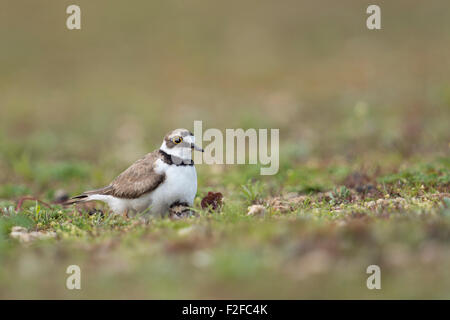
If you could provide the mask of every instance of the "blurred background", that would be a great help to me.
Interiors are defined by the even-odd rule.
[[[203,120],[204,128],[279,128],[283,145],[295,156],[316,156],[339,155],[353,157],[369,152],[397,152],[408,156],[433,152],[448,152],[450,104],[450,14],[448,1],[377,1],[382,9],[382,30],[372,31],[365,28],[367,1],[282,1],[233,1],[221,2],[195,1],[135,1],[132,5],[123,1],[78,1],[82,14],[82,29],[71,31],[66,28],[66,8],[72,1],[7,1],[2,2],[0,16],[2,47],[0,51],[0,151],[1,183],[17,180],[37,180],[27,167],[52,162],[63,166],[66,162],[83,160],[97,167],[108,162],[122,161],[121,167],[159,145],[163,134],[178,126],[192,129],[194,120]]]
[[[164,135],[173,128],[184,127],[193,131],[193,120],[203,120],[203,128],[280,128],[281,174],[277,179],[287,187],[287,191],[305,191],[326,189],[327,185],[301,185],[303,176],[292,176],[292,170],[318,163],[324,165],[341,163],[377,166],[379,161],[389,159],[395,168],[412,159],[448,157],[450,137],[450,3],[445,0],[421,1],[417,0],[375,1],[381,7],[382,29],[373,31],[366,28],[366,7],[375,2],[342,0],[304,1],[295,0],[163,1],[80,0],[76,1],[24,1],[2,0],[0,9],[0,198],[13,199],[26,194],[52,198],[55,190],[64,189],[71,194],[106,184],[133,161],[159,146]],[[200,192],[206,192],[211,185],[226,193],[221,180],[208,178],[208,172],[220,174],[234,168],[199,167]],[[81,30],[67,30],[66,25],[66,7],[74,3],[81,7]],[[243,181],[258,171],[243,174]],[[229,175],[222,181],[233,184]]]

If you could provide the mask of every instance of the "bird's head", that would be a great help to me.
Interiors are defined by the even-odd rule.
[[[170,155],[180,158],[184,160],[189,160],[192,158],[191,151],[195,150],[203,152],[204,150],[195,144],[195,137],[190,131],[186,129],[180,128],[172,131],[166,135],[160,149]]]

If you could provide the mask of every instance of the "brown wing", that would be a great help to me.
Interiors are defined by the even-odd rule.
[[[139,197],[144,194],[152,191],[158,187],[165,179],[165,175],[156,173],[154,169],[155,162],[160,156],[157,150],[146,155],[145,157],[137,161],[117,177],[109,186],[102,189],[100,194],[111,195],[120,198],[134,199]]]

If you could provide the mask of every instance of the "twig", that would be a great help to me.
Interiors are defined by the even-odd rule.
[[[20,210],[22,206],[25,201],[30,200],[36,201],[42,204],[48,208],[51,208],[51,205],[43,201],[31,196],[25,196],[20,198],[19,199],[16,208],[16,212]]]

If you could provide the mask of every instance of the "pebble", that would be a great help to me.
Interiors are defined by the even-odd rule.
[[[253,205],[249,207],[248,206],[248,211],[247,215],[264,215],[266,212],[266,208],[264,206],[260,205]]]

